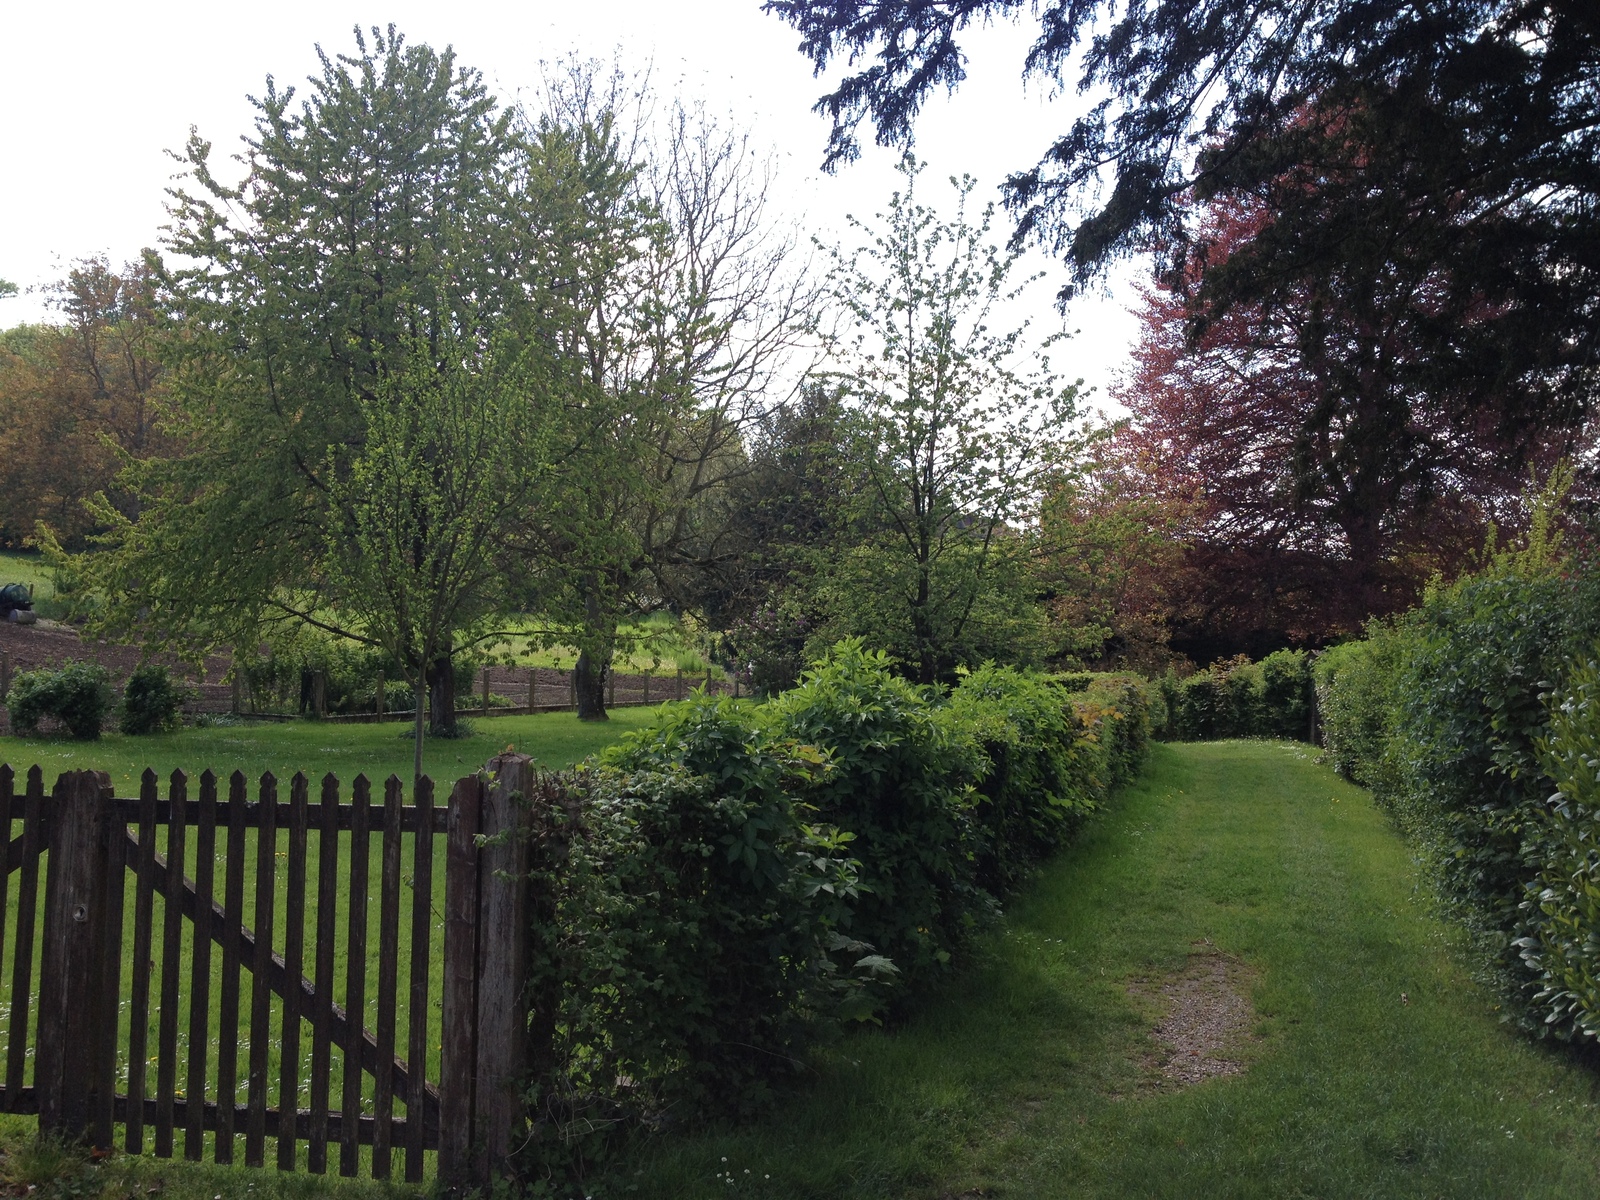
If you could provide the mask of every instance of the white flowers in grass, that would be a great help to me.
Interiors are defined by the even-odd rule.
[[[726,1169],[715,1174],[713,1178],[727,1187],[733,1187],[737,1184],[741,1185],[755,1182],[755,1178],[751,1170],[746,1168],[736,1175],[734,1167],[726,1167]],[[762,1182],[767,1182],[771,1180],[770,1174],[764,1174],[760,1177]],[[728,1162],[728,1157],[724,1156],[719,1160],[725,1166]]]

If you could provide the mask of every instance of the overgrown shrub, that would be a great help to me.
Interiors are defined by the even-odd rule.
[[[812,781],[802,795],[823,821],[856,835],[850,850],[861,863],[861,892],[852,909],[848,933],[891,958],[914,988],[948,964],[953,949],[992,906],[976,880],[974,829],[975,785],[988,766],[974,733],[937,718],[935,694],[894,674],[887,654],[865,650],[859,641],[849,639],[804,674],[801,684],[768,704],[777,736],[827,749],[832,769]]]
[[[22,733],[36,733],[43,718],[52,717],[59,721],[74,739],[91,740],[99,738],[104,720],[114,701],[109,674],[103,666],[69,661],[57,669],[41,669],[17,674],[6,702],[13,730]]]
[[[126,735],[145,735],[172,730],[180,724],[182,706],[187,697],[187,689],[174,684],[166,667],[154,664],[145,664],[135,669],[129,676],[119,708],[119,729]]]
[[[654,1107],[686,1102],[696,1108],[739,1106],[756,1099],[775,1068],[798,1065],[808,1026],[818,1018],[862,1017],[872,1010],[869,982],[893,968],[839,933],[856,890],[856,871],[845,836],[795,798],[830,772],[826,754],[775,733],[760,713],[721,698],[699,695],[667,710],[656,724],[627,738],[582,775],[587,830],[572,852],[561,922],[579,953],[569,980],[570,1013],[565,1025],[576,1067],[608,1091],[620,1075],[646,1090],[632,1101]]]

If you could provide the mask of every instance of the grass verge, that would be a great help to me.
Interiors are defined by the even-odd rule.
[[[282,782],[302,770],[315,782],[330,771],[340,779],[348,796],[349,783],[361,772],[378,784],[391,773],[409,781],[412,767],[411,727],[406,723],[352,724],[291,721],[188,728],[169,734],[135,737],[107,732],[98,741],[82,742],[54,737],[0,737],[0,762],[11,763],[20,780],[34,763],[42,766],[47,790],[61,771],[89,769],[109,771],[118,796],[136,796],[139,776],[149,766],[164,779],[175,768],[190,774],[192,796],[200,773],[209,767],[224,777],[239,769],[253,782],[270,769]],[[491,757],[511,746],[551,768],[568,767],[655,718],[657,708],[632,707],[613,710],[608,722],[581,722],[571,713],[462,718],[471,735],[453,740],[424,740],[424,771],[436,782],[436,792],[442,799],[455,779],[477,770]]]

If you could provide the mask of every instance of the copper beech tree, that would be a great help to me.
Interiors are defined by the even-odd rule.
[[[1207,321],[1196,320],[1203,277],[1256,235],[1269,218],[1250,202],[1216,200],[1198,221],[1208,249],[1183,278],[1147,288],[1140,313],[1142,329],[1131,367],[1114,393],[1132,417],[1112,442],[1115,470],[1138,471],[1146,494],[1161,504],[1189,506],[1180,527],[1185,567],[1170,598],[1178,644],[1203,658],[1240,651],[1258,653],[1284,641],[1317,641],[1359,628],[1367,617],[1408,607],[1434,572],[1452,573],[1482,546],[1490,522],[1513,523],[1531,470],[1541,476],[1575,446],[1569,436],[1514,436],[1490,419],[1469,420],[1449,388],[1425,386],[1416,376],[1416,319],[1444,307],[1432,294],[1438,279],[1349,268],[1340,278],[1279,291],[1272,302],[1237,303]]]

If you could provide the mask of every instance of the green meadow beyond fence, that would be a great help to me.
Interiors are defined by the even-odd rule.
[[[37,766],[19,791],[12,767],[0,767],[0,826],[9,831],[0,881],[0,1027],[5,1034],[3,1110],[37,1114],[43,1131],[133,1153],[265,1166],[271,1141],[278,1169],[419,1180],[434,1172],[451,1183],[484,1182],[509,1152],[523,1067],[539,1057],[540,1022],[530,1022],[524,989],[528,922],[539,911],[527,870],[537,839],[509,835],[530,824],[531,800],[556,795],[525,756],[505,755],[457,783],[441,804],[426,777],[406,797],[401,782],[321,780],[314,800],[305,775],[279,780],[173,774],[165,785],[147,770],[137,798],[116,797],[104,773],[83,771],[61,774],[48,794]]]

